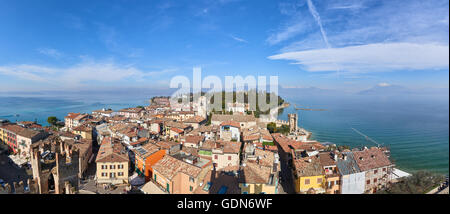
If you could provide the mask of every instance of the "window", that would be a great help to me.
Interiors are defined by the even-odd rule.
[[[377,182],[377,178],[374,178],[373,182],[376,183]]]
[[[193,183],[195,182],[195,179],[192,177],[191,178],[190,176],[189,181]]]
[[[365,183],[370,184],[370,180],[366,180],[368,181]]]
[[[106,177],[107,175],[107,173],[101,173],[102,177]]]
[[[231,160],[231,156],[228,156],[228,160]]]
[[[115,169],[115,165],[110,165],[110,169]]]
[[[306,185],[310,184],[310,179],[305,179],[305,185]]]
[[[387,171],[386,170],[386,168],[383,168],[383,172]]]
[[[218,155],[216,155],[214,156],[216,160],[218,159]]]
[[[125,174],[122,172],[118,172],[118,176],[123,176]]]
[[[191,186],[190,185],[189,189],[192,193],[193,190],[193,187]]]
[[[243,192],[243,194],[248,194],[248,192]]]
[[[115,178],[115,173],[110,173],[110,178]]]
[[[374,170],[374,174],[377,174],[378,172],[378,170]]]
[[[322,178],[317,178],[317,182],[318,184],[322,183]]]

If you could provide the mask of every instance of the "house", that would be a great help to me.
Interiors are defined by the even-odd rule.
[[[72,128],[72,133],[78,135],[79,135],[84,139],[93,140],[93,128],[89,126],[85,125],[82,125]]]
[[[239,186],[241,190],[241,194],[277,194],[278,187],[279,181],[279,173],[280,169],[278,155],[269,151],[265,151],[260,149],[252,149],[254,150],[249,152],[253,154],[252,156],[246,156],[246,160],[241,169],[239,175]]]
[[[199,116],[194,116],[184,120],[183,123],[184,123],[193,127],[193,129],[195,129],[200,128],[198,127],[206,123],[206,118]]]
[[[290,139],[283,135],[279,133],[273,133],[272,136],[276,145],[277,145],[280,157],[280,159],[289,163],[293,160],[292,153],[293,148],[296,147],[300,146],[301,142]]]
[[[188,147],[199,148],[204,140],[205,140],[205,137],[203,136],[185,136],[181,141],[183,145],[183,147]]]
[[[166,155],[153,166],[153,181],[161,187],[167,192],[171,194],[193,194],[195,190],[199,187],[204,177],[211,170],[211,165],[206,162],[206,164],[200,162],[200,165],[196,158],[191,158],[191,163],[178,159],[169,155]]]
[[[198,135],[205,136],[205,139],[208,140],[216,140],[220,133],[220,127],[215,125],[211,125],[207,126],[204,125],[200,125],[199,127],[195,129],[188,133],[188,135]]]
[[[75,126],[72,124],[74,123],[74,119],[78,116],[81,114],[79,113],[68,113],[68,115],[64,117],[65,127],[69,128],[69,129]]]
[[[79,114],[79,115],[72,119],[72,125],[68,128],[71,128],[79,126],[83,123],[89,119],[93,118],[88,114]]]
[[[247,128],[252,127],[257,125],[257,119],[252,115],[229,115],[213,114],[211,120],[211,124],[219,126],[222,122],[232,121],[237,122],[239,123],[241,128]]]
[[[215,141],[209,140],[205,140],[200,147],[198,151],[198,155],[205,158],[211,159],[212,157],[212,150],[216,148],[217,145]]]
[[[19,156],[23,158],[28,159],[31,157],[30,150],[31,152],[31,145],[36,142],[48,136],[48,133],[43,130],[35,130],[27,128],[25,128],[20,130],[16,133],[17,139],[17,149]]]
[[[361,171],[365,172],[365,178],[366,182],[365,187],[365,193],[374,193],[378,190],[385,188],[390,183],[392,174],[393,166],[394,166],[386,155],[381,149],[376,147],[372,147],[369,149],[365,147],[362,151],[357,151],[353,152],[355,160],[359,167]]]
[[[240,156],[241,142],[226,142],[220,141],[222,142],[217,142],[216,148],[212,148],[212,161],[214,166],[216,170],[229,171],[237,171],[239,167],[240,160]]]
[[[10,151],[14,152],[12,153],[17,153],[19,145],[18,144],[17,133],[18,133],[24,130],[25,128],[15,124],[8,124],[2,126],[3,134],[3,142],[7,144]]]
[[[176,140],[180,138],[180,137],[184,135],[185,131],[184,133],[184,130],[178,128],[172,127],[170,129],[169,136],[171,139],[175,139]]]
[[[165,135],[175,139],[177,135],[179,137],[180,137],[185,134],[191,131],[192,131],[192,126],[184,124],[185,123],[171,121],[167,121],[164,125],[165,129]]]
[[[222,122],[220,125],[220,139],[226,141],[240,141],[240,126],[238,122],[230,121],[226,121],[228,122]]]
[[[252,127],[243,129],[242,134],[242,139],[244,143],[262,143],[265,147],[265,145],[269,145],[274,146],[273,138],[270,133],[266,128],[261,128],[257,126]]]
[[[160,147],[162,149],[166,150],[166,154],[172,155],[177,153],[181,150],[181,146],[183,146],[179,143],[171,141],[158,141],[154,144]]]
[[[110,109],[103,109],[99,110],[96,110],[92,111],[92,115],[94,116],[109,117],[113,117],[119,114],[117,113],[119,112],[115,112]]]
[[[118,114],[127,118],[137,118],[141,116],[143,116],[144,110],[143,112],[143,108],[126,108],[118,111]]]
[[[364,193],[365,189],[365,172],[361,171],[356,161],[352,152],[342,152],[339,156],[337,163],[337,168],[341,176],[340,181],[341,190],[340,191],[341,194],[360,194]]]
[[[136,148],[133,150],[135,154],[135,167],[138,174],[145,176],[146,181],[148,181],[152,178],[153,174],[153,171],[152,166],[166,155],[166,150],[162,149],[156,145],[151,143],[147,143],[141,147]]]
[[[129,160],[128,153],[118,139],[109,137],[105,137],[102,142],[96,158],[96,167],[97,171],[96,173],[97,183],[102,184],[119,184],[128,183],[128,178]]]
[[[325,173],[325,183],[326,193],[329,194],[339,194],[340,192],[340,176],[339,172],[337,168],[337,163],[338,155],[334,152],[324,152],[319,154],[319,160],[322,167]]]
[[[227,106],[226,111],[236,113],[245,113],[246,109],[246,104],[244,103],[227,103],[226,108]]]
[[[307,157],[295,159],[293,160],[294,170],[293,168],[294,174],[295,192],[302,194],[316,194],[325,193],[325,176],[321,165],[320,164],[319,157],[314,156],[312,157]]]

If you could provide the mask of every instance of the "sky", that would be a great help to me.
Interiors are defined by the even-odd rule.
[[[0,0],[0,92],[18,91],[67,90],[90,90],[133,87],[146,88],[167,88],[172,77],[179,75],[192,76],[192,67],[202,67],[202,76],[215,75],[221,77],[228,75],[278,76],[280,88],[305,88],[312,87],[353,91],[363,90],[375,86],[400,85],[411,88],[449,88],[449,2],[444,0],[308,0],[286,1],[236,0],[129,0],[125,1],[107,0],[88,1],[78,0],[43,0],[39,1],[19,0]]]

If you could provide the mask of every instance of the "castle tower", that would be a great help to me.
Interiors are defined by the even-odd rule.
[[[296,114],[288,114],[289,122],[290,130],[291,134],[292,132],[296,132],[298,128],[298,115]]]
[[[197,115],[205,118],[207,117],[207,100],[205,96],[200,96],[197,102],[197,112],[196,110]]]

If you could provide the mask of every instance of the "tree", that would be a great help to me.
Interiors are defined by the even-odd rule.
[[[48,117],[47,121],[50,125],[55,126],[56,126],[56,125],[59,120],[58,118],[54,116],[49,116],[51,117]]]
[[[276,124],[272,122],[267,124],[267,129],[268,129],[270,133],[272,133],[276,132]]]
[[[444,180],[444,176],[432,173],[428,171],[419,171],[418,172],[414,172],[411,176],[407,177],[401,178],[399,182],[392,184],[388,189],[381,191],[377,191],[377,193],[382,194],[422,194],[426,193],[431,190],[435,187],[439,185]]]
[[[135,108],[144,108],[144,106],[140,105]]]

